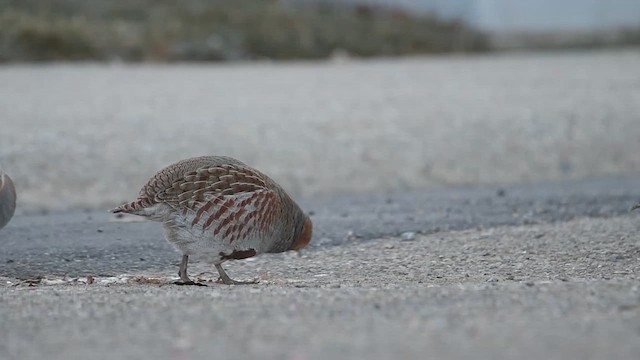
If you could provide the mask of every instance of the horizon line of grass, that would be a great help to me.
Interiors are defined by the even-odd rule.
[[[108,61],[114,59],[133,62],[146,61],[170,62],[175,61],[218,61],[262,59],[319,59],[329,57],[336,53],[345,53],[356,57],[389,56],[460,52],[483,52],[491,49],[486,35],[457,20],[443,20],[431,15],[418,16],[398,9],[325,3],[297,5],[290,1],[266,0],[239,0],[235,1],[215,0],[130,0],[126,2],[101,0],[84,1],[80,0],[0,0],[0,62],[79,60]]]

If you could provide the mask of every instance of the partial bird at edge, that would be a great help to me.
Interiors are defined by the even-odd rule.
[[[13,216],[15,212],[16,204],[16,191],[13,183],[10,177],[0,169],[0,230],[10,221]]]

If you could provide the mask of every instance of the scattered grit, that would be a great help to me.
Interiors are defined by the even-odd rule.
[[[636,216],[607,219],[582,219],[560,224],[472,230],[395,238],[351,242],[340,246],[314,248],[304,252],[268,255],[229,264],[229,268],[239,279],[261,278],[261,284],[232,286],[211,283],[217,277],[211,265],[194,265],[194,275],[211,286],[205,287],[171,285],[178,267],[158,273],[132,274],[112,278],[50,279],[19,283],[7,278],[0,287],[0,350],[6,359],[47,358],[143,358],[166,359],[211,358],[211,354],[222,354],[229,359],[301,359],[354,358],[383,359],[393,358],[486,359],[636,359],[640,349],[638,324],[640,320],[640,222]]]

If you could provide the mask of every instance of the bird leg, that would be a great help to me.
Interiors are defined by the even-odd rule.
[[[215,266],[219,273],[220,277],[217,282],[221,282],[227,285],[234,285],[251,284],[255,284],[259,282],[257,279],[250,281],[237,281],[230,278],[226,273],[222,267],[221,264],[215,264]]]
[[[173,283],[179,285],[186,285],[207,286],[204,284],[195,282],[191,280],[188,276],[187,271],[188,255],[184,254],[182,258],[178,274],[180,278],[181,279]]]

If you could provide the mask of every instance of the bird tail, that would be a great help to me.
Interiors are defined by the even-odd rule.
[[[139,198],[131,202],[123,204],[115,208],[110,210],[110,212],[115,213],[123,213],[138,214],[139,211],[151,205],[151,203],[148,199],[144,198]]]

